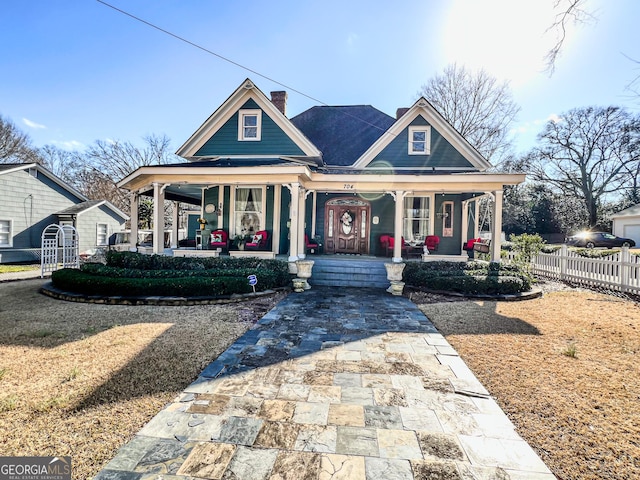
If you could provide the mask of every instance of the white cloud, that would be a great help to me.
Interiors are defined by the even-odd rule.
[[[554,113],[553,113],[549,115],[546,120],[548,121],[552,121],[554,123],[558,123],[562,121],[562,118],[556,114]]]
[[[82,149],[86,146],[84,144],[78,141],[73,140],[69,141],[59,141],[56,140],[52,141],[53,144],[58,146],[63,149],[68,150],[75,150]]]
[[[23,123],[27,126],[34,129],[46,129],[47,127],[45,125],[39,124],[30,120],[26,118],[23,118]]]

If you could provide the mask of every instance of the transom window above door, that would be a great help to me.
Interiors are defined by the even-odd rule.
[[[253,109],[251,110],[239,110],[239,118],[238,127],[239,125],[238,138],[239,141],[261,141],[261,123],[262,111],[258,109]]]

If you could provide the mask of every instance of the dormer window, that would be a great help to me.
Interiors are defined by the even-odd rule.
[[[409,155],[426,155],[430,154],[430,126],[411,126],[409,128],[408,151]]]
[[[238,141],[261,141],[261,117],[262,111],[258,109],[254,110],[239,110],[239,122]]]

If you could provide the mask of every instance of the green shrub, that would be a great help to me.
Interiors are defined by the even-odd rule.
[[[118,278],[93,275],[74,269],[62,269],[52,273],[52,282],[55,287],[63,290],[87,295],[118,296],[219,296],[237,293],[247,293],[253,291],[246,278],[238,277],[185,277],[163,278]]]
[[[600,258],[610,256],[618,253],[622,250],[618,249],[605,249],[583,248],[572,248],[571,250],[578,255],[589,258]]]
[[[120,296],[217,296],[252,292],[252,288],[248,283],[248,275],[256,275],[258,282],[256,286],[257,291],[286,286],[290,281],[287,262],[269,259],[249,258],[179,258],[123,252],[109,251],[107,255],[107,265],[97,264],[85,264],[78,270],[59,270],[52,275],[52,283],[57,289],[89,295]]]
[[[530,290],[531,282],[527,275],[516,265],[493,262],[472,261],[468,262],[412,262],[407,264],[403,274],[405,282],[411,285],[436,290],[445,290],[470,294],[511,294]]]

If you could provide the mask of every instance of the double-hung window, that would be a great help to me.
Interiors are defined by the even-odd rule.
[[[257,232],[264,229],[264,204],[265,192],[264,187],[239,187],[235,190],[234,213],[234,235],[253,235]]]
[[[430,154],[430,126],[410,126],[409,128],[408,151],[409,155],[426,155]]]
[[[254,109],[252,110],[239,110],[238,135],[238,141],[261,141],[261,123],[262,111],[258,109]]]
[[[108,225],[105,223],[97,223],[97,237],[96,245],[101,246],[107,245],[108,233]]]
[[[406,241],[411,242],[418,241],[424,241],[425,237],[430,234],[430,197],[405,197],[404,202],[404,216],[403,235]]]
[[[0,247],[12,247],[12,220],[0,220]]]

